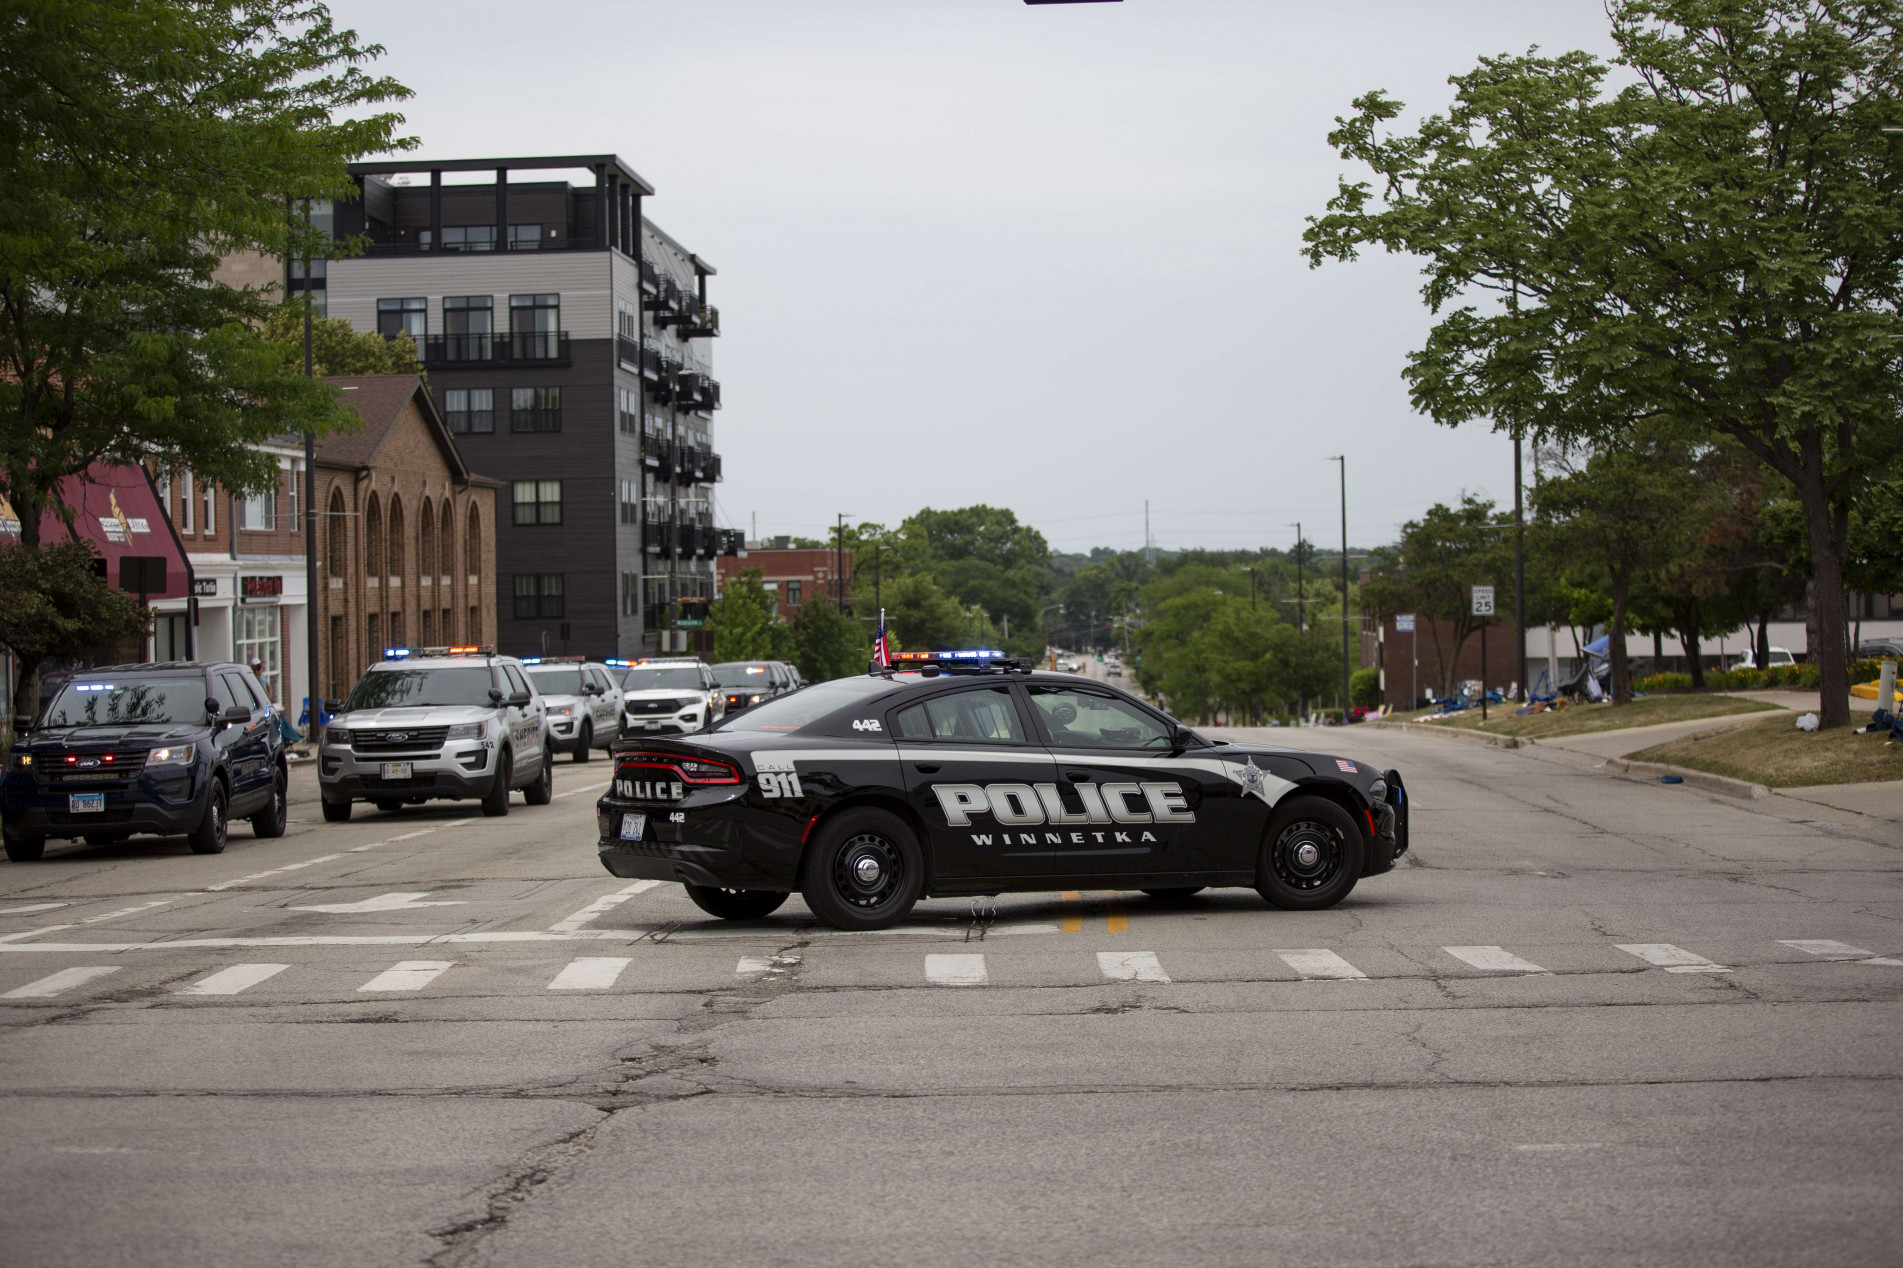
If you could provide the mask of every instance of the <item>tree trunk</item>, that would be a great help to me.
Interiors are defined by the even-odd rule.
[[[1843,538],[1827,495],[1821,469],[1821,458],[1806,454],[1806,478],[1798,484],[1810,547],[1811,576],[1807,589],[1807,634],[1810,641],[1809,654],[1820,673],[1820,727],[1825,729],[1849,725],[1847,639],[1847,619],[1844,584]]]
[[[1770,658],[1768,638],[1768,621],[1770,617],[1770,611],[1759,611],[1758,618],[1754,661],[1759,670],[1768,670],[1770,666]]]
[[[1608,651],[1610,663],[1610,695],[1614,706],[1629,704],[1631,693],[1625,634],[1625,622],[1630,586],[1630,570],[1613,573],[1613,610],[1608,628]]]

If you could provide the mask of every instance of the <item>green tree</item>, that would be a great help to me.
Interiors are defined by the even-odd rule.
[[[264,293],[224,285],[213,273],[224,256],[253,250],[275,258],[343,253],[291,212],[301,201],[353,197],[348,160],[410,145],[395,132],[401,117],[375,108],[408,93],[362,67],[382,51],[333,26],[324,5],[306,0],[235,0],[223,5],[160,0],[16,0],[7,13],[7,53],[0,64],[0,377],[0,491],[18,511],[25,549],[40,548],[41,511],[72,512],[59,504],[59,481],[99,462],[184,468],[239,492],[271,488],[279,477],[276,458],[253,446],[274,436],[355,426],[355,417],[321,381],[307,380],[289,350],[260,332],[272,302]],[[19,693],[29,699],[37,692],[35,661],[23,658]]]
[[[149,613],[137,600],[109,586],[98,570],[98,557],[86,542],[62,541],[31,548],[18,544],[0,545],[0,643],[13,653],[20,665],[34,670],[19,677],[27,693],[15,695],[15,718],[25,721],[38,711],[38,666],[46,660],[63,661],[78,659],[94,649],[143,638],[149,628]]]
[[[763,569],[750,569],[742,572],[727,583],[718,599],[709,606],[708,625],[713,631],[713,655],[716,662],[791,659],[794,643],[790,627],[778,617],[776,597],[762,585]]]
[[[1497,608],[1510,608],[1510,586],[1501,584],[1511,579],[1510,515],[1497,512],[1492,502],[1465,495],[1456,508],[1437,503],[1418,520],[1404,524],[1398,544],[1376,551],[1364,600],[1379,613],[1413,612],[1424,618],[1435,663],[1435,678],[1440,696],[1451,695],[1462,649],[1483,620],[1472,614],[1471,588],[1478,584],[1495,584]],[[1443,640],[1442,625],[1450,627],[1451,638]]]
[[[409,335],[401,333],[389,338],[375,332],[359,332],[345,319],[314,316],[312,320],[313,369],[316,375],[418,374],[422,373],[416,345]],[[305,303],[294,299],[273,309],[262,327],[265,337],[273,343],[293,348],[297,366],[302,366]]]
[[[1049,545],[1036,529],[1020,523],[1010,510],[980,505],[950,510],[922,509],[899,525],[897,554],[901,568],[929,573],[939,587],[966,608],[980,607],[992,625],[1010,625],[1012,636],[1001,640],[1008,651],[1031,657],[1042,655],[1046,642],[1041,615],[1042,602],[1052,587]]]
[[[865,673],[870,659],[870,637],[862,624],[846,616],[827,599],[814,598],[800,605],[793,621],[793,659],[806,681],[819,682]]]
[[[1608,66],[1588,54],[1488,58],[1455,82],[1455,105],[1408,136],[1378,136],[1402,106],[1379,91],[1361,97],[1330,138],[1345,158],[1368,165],[1381,181],[1380,208],[1368,183],[1347,181],[1305,235],[1310,262],[1351,258],[1366,244],[1425,260],[1424,299],[1439,320],[1405,372],[1416,407],[1447,426],[1484,418],[1511,432],[1603,444],[1661,417],[1733,439],[1784,481],[1800,506],[1809,556],[1811,648],[1822,678],[1822,724],[1848,724],[1844,594],[1850,510],[1903,444],[1898,335],[1903,333],[1903,143],[1883,130],[1903,122],[1903,49],[1895,0],[1612,0],[1608,7],[1624,86],[1607,92]]]

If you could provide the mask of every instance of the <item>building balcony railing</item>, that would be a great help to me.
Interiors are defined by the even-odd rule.
[[[498,253],[494,242],[462,243],[447,243],[437,248],[410,240],[398,239],[363,244],[363,257],[378,258]],[[529,242],[518,241],[509,245],[510,253],[558,251],[599,251],[607,249],[590,237],[572,238],[560,237]]]
[[[718,308],[695,299],[687,312],[680,320],[680,334],[685,338],[718,336],[720,332],[720,318]]]
[[[433,369],[486,364],[564,366],[570,365],[569,335],[564,330],[494,334],[442,334],[428,336],[425,341],[424,364]]]

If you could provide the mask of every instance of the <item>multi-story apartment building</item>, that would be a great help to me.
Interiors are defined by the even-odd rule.
[[[363,330],[410,333],[422,351],[430,389],[470,467],[501,478],[493,576],[499,598],[495,643],[506,652],[623,655],[688,648],[713,593],[714,557],[740,540],[714,528],[713,490],[722,472],[713,437],[713,413],[721,404],[709,354],[720,320],[706,293],[714,268],[643,217],[642,207],[654,188],[615,155],[369,163],[352,165],[363,194],[357,202],[322,210],[338,238],[363,236],[370,244],[360,256],[285,272],[291,294],[309,292],[328,314]]]

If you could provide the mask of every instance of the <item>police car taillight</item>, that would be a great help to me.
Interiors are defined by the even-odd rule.
[[[668,754],[643,754],[626,756],[617,764],[617,774],[650,775],[657,769],[666,771],[678,776],[685,783],[696,785],[737,784],[741,782],[740,770],[726,763],[707,759],[689,758]]]

